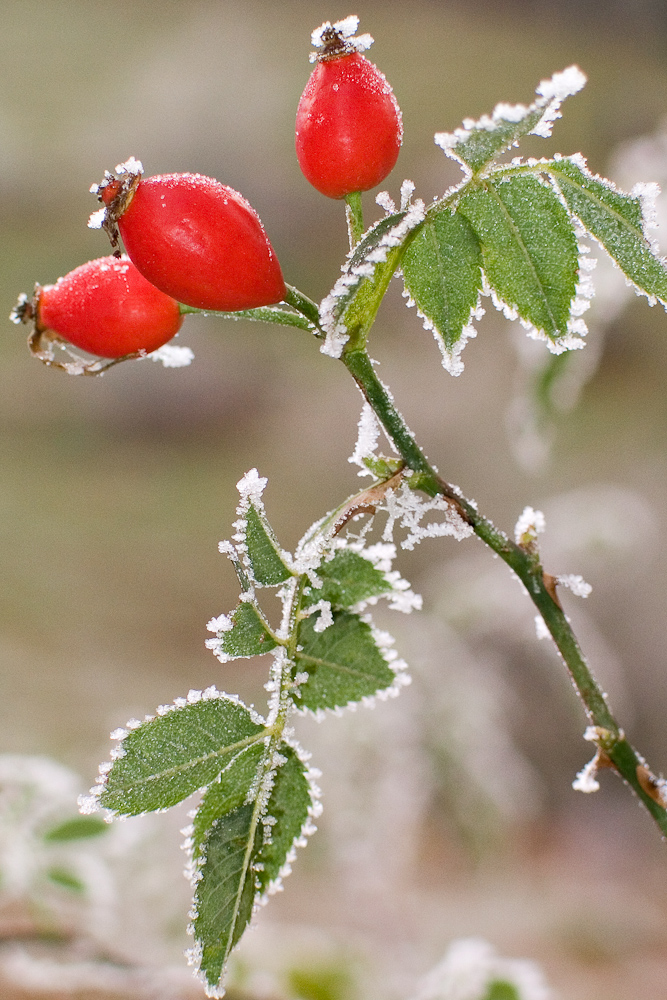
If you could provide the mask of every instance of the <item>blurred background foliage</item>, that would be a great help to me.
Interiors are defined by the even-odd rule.
[[[30,359],[21,330],[7,323],[0,347],[1,751],[51,755],[92,780],[98,761],[108,756],[107,731],[193,688],[214,684],[262,705],[263,663],[221,667],[204,648],[205,622],[235,603],[234,576],[215,546],[232,531],[237,480],[252,465],[269,478],[266,507],[281,543],[291,549],[310,523],[359,486],[347,459],[354,445],[360,400],[350,380],[303,333],[190,317],[179,336],[197,355],[191,369],[167,370],[147,362],[123,365],[99,379],[69,378]],[[649,822],[611,777],[591,800],[571,792],[570,782],[587,758],[583,716],[555,655],[534,637],[532,606],[478,543],[439,540],[403,557],[400,568],[426,600],[421,619],[386,623],[414,670],[415,682],[396,704],[317,727],[300,722],[297,730],[324,772],[325,818],[285,894],[261,920],[332,925],[343,938],[359,933],[400,996],[456,934],[484,933],[500,947],[542,960],[553,982],[569,997],[653,995],[666,969],[665,862]],[[294,113],[309,72],[309,31],[353,11],[317,2],[134,0],[0,0],[0,311],[8,314],[18,295],[108,251],[103,234],[85,228],[96,203],[87,189],[117,163],[135,154],[149,174],[187,170],[209,174],[242,191],[261,216],[289,282],[320,299],[334,282],[347,245],[342,207],[309,189],[293,156]],[[553,573],[582,573],[594,587],[586,604],[565,598],[568,611],[626,729],[657,769],[666,766],[664,680],[667,488],[667,316],[633,298],[596,342],[599,360],[573,411],[559,418],[548,461],[517,463],[505,428],[522,373],[510,324],[489,313],[463,355],[467,371],[457,380],[442,371],[436,346],[394,288],[383,307],[370,347],[407,418],[434,463],[506,531],[528,503],[547,515],[546,561]],[[434,146],[432,135],[490,110],[497,101],[529,102],[539,80],[576,61],[590,77],[586,89],[567,103],[552,140],[525,143],[525,154],[583,151],[594,171],[611,172],[626,144],[657,130],[667,114],[667,14],[663,0],[403,2],[361,0],[353,10],[376,40],[370,55],[392,83],[404,115],[405,145],[387,187],[395,198],[405,176],[427,201],[457,180],[457,168]],[[369,221],[376,211],[372,193],[364,197]],[[584,351],[570,365],[586,367]],[[323,914],[323,886],[332,900]]]

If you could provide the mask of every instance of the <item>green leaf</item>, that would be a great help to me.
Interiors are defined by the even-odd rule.
[[[83,894],[86,889],[85,884],[75,875],[68,869],[61,867],[52,867],[46,873],[49,880],[55,884],[72,892],[79,894]]]
[[[279,752],[285,760],[278,768],[266,811],[266,817],[276,822],[270,824],[270,840],[263,844],[257,859],[261,867],[258,873],[259,890],[264,892],[270,883],[279,877],[280,871],[307,821],[312,801],[311,789],[305,772],[305,767],[292,747],[282,742]]]
[[[245,515],[245,541],[247,548],[247,555],[255,582],[262,586],[276,586],[290,578],[291,572],[285,564],[282,557],[280,548],[264,514],[251,502]]]
[[[451,352],[461,337],[477,304],[482,285],[482,258],[479,242],[467,219],[460,214],[453,214],[446,209],[429,218],[407,248],[402,263],[405,286],[420,313],[440,336],[447,351]]]
[[[501,153],[515,145],[520,138],[533,130],[544,114],[545,110],[545,102],[524,108],[525,114],[520,120],[506,120],[495,112],[492,118],[487,116],[477,122],[471,123],[469,128],[460,129],[451,137],[446,149],[448,155],[463,162],[476,172],[492,161]],[[442,140],[438,144],[443,145]]]
[[[110,826],[101,817],[93,815],[82,815],[73,817],[46,831],[43,836],[45,842],[63,842],[99,836],[109,832]]]
[[[231,789],[230,775],[233,770],[247,777],[251,769],[247,760],[241,769],[236,761],[223,777],[219,788],[212,788],[201,806],[205,816],[195,818],[195,829],[200,832],[212,818],[210,828],[204,837],[197,836],[197,857],[201,860],[195,894],[194,935],[201,949],[201,968],[209,986],[216,986],[222,976],[230,951],[239,940],[252,915],[253,903],[278,876],[307,820],[311,801],[311,794],[304,767],[293,749],[283,742],[280,746],[272,790],[265,804],[259,799],[239,805],[212,820],[215,807],[227,810],[238,800],[243,782]],[[254,787],[259,794],[268,770],[277,762],[275,757],[268,761],[265,754],[263,761],[254,753],[257,782]]]
[[[218,642],[209,639],[208,645],[212,647],[215,642],[215,652],[223,660],[261,655],[275,648],[278,644],[272,635],[258,607],[252,601],[241,601],[230,617],[231,623],[231,628],[218,632]]]
[[[114,760],[100,798],[101,805],[123,815],[135,815],[143,812],[168,808],[213,781],[237,753],[261,739],[265,728],[254,720],[247,708],[235,700],[219,696],[188,704],[183,704],[142,724],[124,737],[121,746],[123,755]]]
[[[396,676],[377,646],[370,626],[355,615],[345,611],[334,612],[334,623],[322,632],[315,632],[313,617],[300,622],[294,675],[307,672],[308,679],[300,684],[300,692],[294,699],[296,706],[314,711],[342,707],[391,686]]]
[[[387,580],[385,574],[373,566],[369,560],[349,549],[344,548],[337,551],[331,560],[321,563],[317,568],[317,575],[322,581],[321,588],[311,588],[306,591],[306,600],[314,605],[321,600],[329,601],[335,607],[346,608],[373,597],[388,593],[391,589],[391,585]]]
[[[642,293],[667,305],[667,268],[654,251],[644,232],[645,225],[641,200],[616,190],[607,182],[591,174],[583,163],[564,158],[549,162],[548,171],[557,184],[571,212],[603,247],[624,273]]]
[[[204,844],[205,858],[195,892],[195,916],[193,927],[195,938],[201,948],[200,967],[210,987],[217,985],[222,976],[229,954],[240,938],[251,917],[256,888],[256,874],[252,864],[253,857],[260,849],[263,829],[253,803],[248,803],[222,817],[214,823]]]
[[[193,840],[192,855],[195,863],[202,854],[202,847],[211,828],[216,820],[246,804],[249,797],[250,789],[258,786],[258,775],[263,774],[267,751],[265,743],[260,742],[244,750],[235,757],[220,775],[218,779],[209,786],[193,819]]]
[[[490,180],[466,194],[459,204],[460,211],[468,218],[481,244],[484,270],[487,280],[499,299],[517,313],[521,319],[547,335],[553,342],[566,335],[578,279],[578,247],[572,223],[555,193],[529,174],[498,181]]]

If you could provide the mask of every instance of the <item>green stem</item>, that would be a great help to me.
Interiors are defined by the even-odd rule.
[[[343,355],[342,360],[407,466],[418,474],[419,487],[432,496],[439,494],[451,500],[479,538],[504,560],[520,579],[543,619],[564,661],[583,704],[590,723],[601,731],[597,742],[600,749],[635,792],[655,820],[662,833],[667,835],[667,811],[662,802],[657,783],[648,770],[643,759],[625,738],[607,703],[605,696],[594,678],[556,595],[554,578],[545,574],[536,553],[515,543],[479,513],[475,505],[439,476],[419,447],[396,407],[388,390],[377,377],[367,351],[357,350]]]
[[[346,206],[346,219],[347,221],[350,250],[354,248],[361,238],[364,232],[364,227],[362,201],[362,196],[360,191],[348,194],[345,198]]]
[[[231,311],[210,310],[179,303],[179,310],[182,315],[197,314],[235,320],[246,320],[295,327],[313,332],[320,338],[324,335],[320,326],[319,309],[317,304],[293,286],[286,285],[286,293],[283,301],[292,307],[296,312],[289,311],[278,306],[266,306],[247,310]]]

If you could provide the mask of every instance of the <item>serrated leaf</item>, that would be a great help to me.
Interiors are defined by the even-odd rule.
[[[286,759],[278,768],[266,811],[266,816],[276,821],[271,826],[271,837],[269,842],[263,844],[257,859],[261,867],[258,872],[259,891],[264,891],[273,880],[277,879],[295,842],[308,818],[309,809],[312,803],[311,791],[305,772],[305,767],[292,747],[283,743],[278,752]]]
[[[530,133],[544,115],[545,106],[543,102],[538,106],[525,107],[525,115],[519,120],[508,120],[501,117],[485,118],[475,123],[469,129],[461,130],[461,139],[456,143],[449,147],[453,156],[467,164],[474,172],[478,171],[516,143],[518,139]]]
[[[571,160],[562,159],[549,163],[548,172],[555,180],[571,212],[600,244],[637,288],[650,297],[654,297],[667,305],[667,268],[654,252],[644,232],[644,222],[641,200],[616,190]]]
[[[201,948],[200,967],[210,987],[217,985],[223,973],[229,954],[240,938],[251,917],[256,888],[255,883],[256,875],[251,862],[261,843],[262,828],[252,802],[229,813],[215,822],[205,841],[205,859],[195,893],[196,916],[193,923],[194,935]]]
[[[201,840],[199,853],[204,859],[200,869],[195,894],[194,934],[201,949],[201,968],[210,986],[218,985],[230,952],[241,936],[251,917],[254,901],[278,876],[307,819],[311,796],[303,765],[293,749],[286,744],[280,744],[280,757],[268,803],[251,802],[240,805],[212,821],[210,828]],[[210,820],[214,805],[227,809],[239,793],[239,787],[228,797],[215,792],[202,805]],[[259,788],[270,762],[256,760],[260,775]],[[203,819],[196,817],[195,826],[203,829]]]
[[[48,842],[65,842],[99,836],[109,832],[110,826],[101,817],[93,815],[82,815],[73,817],[47,830],[43,835],[43,841]]]
[[[202,847],[211,828],[216,820],[246,804],[249,796],[250,789],[258,785],[258,777],[262,772],[267,753],[267,749],[263,741],[239,753],[224,770],[216,781],[209,786],[193,819],[193,842],[192,855],[195,862],[201,855]]]
[[[263,726],[255,722],[247,708],[233,699],[213,698],[173,709],[143,724],[126,735],[122,742],[123,755],[114,761],[100,797],[101,805],[123,815],[136,815],[143,812],[164,809],[176,804],[215,779],[236,754],[259,740],[264,732]]]
[[[334,607],[345,608],[391,591],[391,586],[384,574],[367,559],[349,549],[341,549],[336,552],[333,558],[320,564],[317,569],[317,575],[322,581],[321,588],[312,588],[305,594],[308,603],[315,604],[321,600],[329,601]]]
[[[232,658],[250,657],[263,654],[275,648],[278,644],[271,634],[260,611],[252,601],[241,601],[231,616],[232,627],[228,630],[218,633],[221,652]]]
[[[451,350],[461,337],[464,327],[469,323],[471,314],[477,303],[482,284],[482,256],[479,242],[467,219],[461,215],[445,210],[429,218],[407,248],[402,263],[403,272],[406,288],[421,314],[429,321],[442,338],[447,349]]]
[[[247,550],[247,555],[255,582],[262,586],[276,586],[290,578],[292,574],[283,560],[280,548],[271,528],[263,514],[251,503],[245,515],[246,522],[245,539]]]
[[[370,626],[357,616],[346,611],[338,611],[333,614],[334,623],[320,633],[314,631],[315,620],[308,618],[300,622],[296,657],[295,674],[306,672],[309,678],[300,685],[300,694],[295,696],[296,706],[313,710],[341,707],[389,687],[395,679],[395,675],[381,653],[374,639]]]
[[[571,220],[555,193],[529,174],[502,181],[487,180],[483,185],[468,192],[459,202],[459,209],[470,222],[481,244],[484,270],[488,282],[500,300],[517,311],[520,317],[554,341],[567,334],[572,302],[575,297],[578,278],[578,245]]]

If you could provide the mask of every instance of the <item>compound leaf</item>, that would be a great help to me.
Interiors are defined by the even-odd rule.
[[[101,805],[122,815],[136,815],[143,812],[164,809],[176,804],[215,779],[237,753],[261,739],[264,727],[254,720],[249,710],[236,700],[219,695],[192,703],[185,703],[140,724],[121,739],[121,755],[114,760],[100,795]]]
[[[308,601],[314,604],[322,600],[328,601],[335,607],[346,608],[379,595],[385,594],[391,590],[391,585],[384,574],[374,566],[369,560],[349,549],[339,549],[331,560],[321,563],[317,569],[317,575],[322,581],[322,586],[318,588],[311,588],[306,594]]]
[[[517,143],[520,138],[532,132],[544,115],[545,104],[523,107],[523,116],[517,119],[520,106],[511,106],[515,118],[502,118],[502,110],[508,106],[500,105],[492,117],[486,116],[478,122],[465,123],[469,128],[460,129],[450,137],[446,149],[448,155],[463,162],[475,173],[492,161],[501,153]],[[444,146],[444,140],[435,139],[439,144]],[[500,108],[501,114],[496,114]]]
[[[644,232],[645,223],[641,199],[621,192],[586,169],[584,163],[565,158],[549,162],[548,171],[557,184],[570,210],[580,221],[585,228],[600,244],[634,285],[647,296],[667,304],[667,267],[654,251]]]
[[[467,193],[461,200],[459,208],[470,222],[481,244],[484,272],[498,299],[517,312],[521,319],[545,334],[553,341],[566,336],[578,279],[578,245],[571,220],[556,194],[533,176],[521,175],[498,181],[490,179]]]
[[[391,686],[396,676],[383,656],[375,641],[371,627],[357,616],[346,611],[338,611],[333,614],[333,624],[321,632],[316,632],[313,618],[304,619],[299,626],[298,649],[295,659],[295,674],[307,674],[307,679],[299,684],[300,693],[295,694],[295,705],[312,711],[341,707],[376,693]]]
[[[402,263],[405,286],[420,313],[440,336],[447,351],[451,351],[461,337],[477,304],[482,285],[482,258],[479,242],[467,219],[460,214],[444,210],[429,218],[407,248]]]

